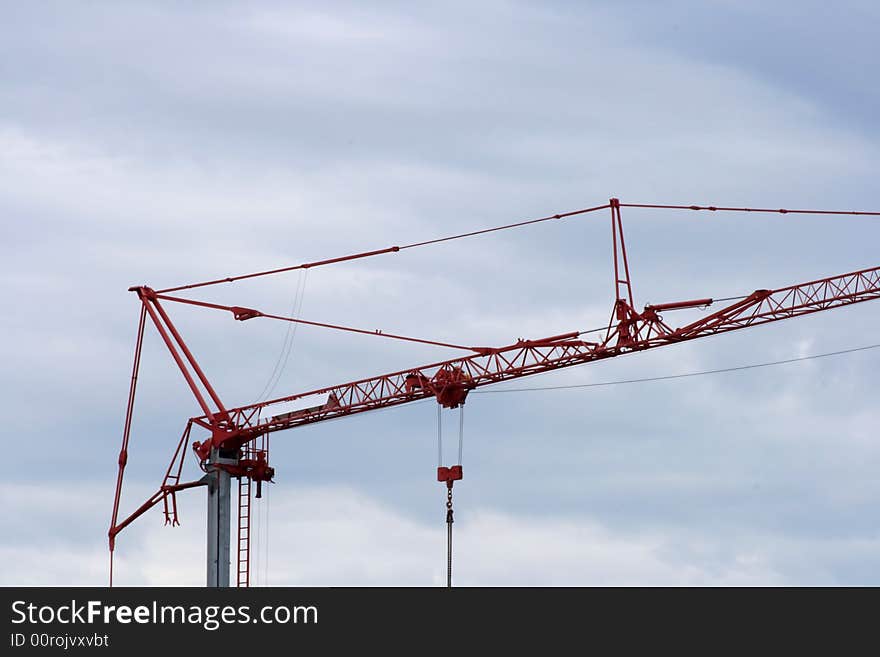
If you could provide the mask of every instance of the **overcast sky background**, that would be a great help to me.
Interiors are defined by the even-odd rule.
[[[6,457],[0,493],[0,584],[104,584],[107,567],[106,542],[138,309],[130,284],[162,287],[425,239],[607,202],[687,203],[877,210],[879,7],[873,2],[669,2],[311,3],[5,2],[0,31],[0,301],[4,309],[0,396]],[[456,582],[461,585],[668,584],[880,584],[878,350],[772,368],[684,380],[569,391],[471,395],[465,413],[464,481],[456,486]],[[436,409],[430,402],[276,434],[271,448],[277,481],[261,504],[254,581],[280,585],[437,585],[445,575],[444,489],[436,480]],[[305,281],[303,317],[466,344],[498,344],[596,327],[607,321],[613,299],[609,221],[605,213],[314,270]],[[876,219],[623,211],[637,304],[745,293],[877,265],[880,224]],[[875,344],[880,304],[866,304],[507,384],[511,387],[599,382],[748,364]],[[274,368],[288,326],[174,306],[173,316],[228,406],[253,402]],[[146,339],[123,507],[127,513],[155,490],[188,417],[201,414],[153,329]],[[292,393],[456,356],[448,350],[302,328],[276,394]],[[182,528],[164,528],[157,508],[119,536],[117,584],[202,584],[204,580],[204,495],[181,494]],[[301,278],[294,274],[206,289],[200,298],[288,314]]]

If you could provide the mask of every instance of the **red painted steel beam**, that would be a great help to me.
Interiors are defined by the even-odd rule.
[[[211,422],[214,423],[215,415],[206,401],[201,391],[195,382],[189,370],[184,362],[160,317],[154,308],[149,298],[142,296],[142,300],[147,311],[157,330],[193,394],[197,402]]]
[[[714,302],[712,298],[704,298],[702,299],[698,299],[685,301],[661,303],[662,304],[649,304],[645,306],[646,310],[657,312],[662,312],[672,310],[679,310],[710,306]]]
[[[389,333],[379,330],[369,330],[276,315],[263,312],[255,309],[238,306],[230,306],[161,294],[156,294],[154,298],[168,301],[212,309],[231,312],[236,320],[243,321],[255,318],[265,318],[305,325],[384,338],[456,349],[467,351],[480,351],[486,348],[465,346]]]
[[[109,537],[109,546],[111,553],[114,548],[115,538],[124,474],[128,459],[128,451],[137,385],[142,350],[146,316],[146,305],[142,302],[139,320],[129,393],[121,447],[117,462],[118,470],[110,528],[108,533]]]
[[[246,274],[227,277],[161,289],[157,293],[166,293],[215,285],[266,276],[298,270],[308,269],[407,250],[454,240],[472,237],[553,220],[561,219],[589,213],[607,208],[607,204],[576,210],[474,231],[397,246],[393,246],[385,248],[307,263]]]
[[[678,209],[698,211],[722,211],[756,213],[799,214],[822,215],[872,216],[880,216],[880,212],[868,211],[815,210],[803,209],[767,208],[734,207],[718,206],[680,205],[660,204],[619,203],[620,207],[651,209]]]
[[[227,412],[222,402],[211,384],[175,326],[159,302],[155,295],[152,295],[151,302],[161,316],[165,324],[170,331],[204,387],[215,404],[222,419],[226,417]]]
[[[612,207],[608,204],[596,206],[503,225],[399,246],[394,246],[291,266],[226,277],[161,289],[157,293],[166,293],[198,288],[300,270],[313,268],[398,252],[406,250],[525,226],[533,224],[585,214]],[[880,216],[880,212],[786,209],[685,205],[624,203],[618,201],[615,206],[619,211],[620,207],[651,209],[675,209],[761,213],[870,216]]]
[[[216,435],[215,445],[228,441],[242,444],[260,435],[427,398],[440,398],[451,389],[460,388],[464,396],[473,388],[653,348],[831,309],[880,298],[880,267],[771,290],[760,290],[697,321],[677,329],[670,329],[657,319],[647,318],[637,313],[630,342],[620,343],[617,328],[612,326],[601,342],[595,343],[578,340],[576,332],[542,340],[524,341],[485,353],[440,362],[228,410],[233,431],[226,436]],[[279,418],[263,418],[261,413],[274,405],[298,400],[311,396],[328,396],[329,403],[285,414]],[[205,416],[191,420],[202,426],[210,424]]]
[[[116,535],[135,520],[161,501],[172,494],[183,490],[208,485],[204,480],[197,480],[196,481],[188,482],[182,484],[164,485],[136,510],[123,520],[114,526],[110,533],[110,539],[114,540]]]

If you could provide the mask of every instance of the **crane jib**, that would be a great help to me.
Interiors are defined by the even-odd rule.
[[[627,339],[623,340],[618,325],[610,325],[600,342],[588,342],[576,338],[576,332],[541,340],[523,341],[487,353],[472,355],[320,389],[229,410],[231,426],[245,434],[258,435],[264,431],[275,432],[339,417],[435,396],[442,405],[444,400],[455,399],[462,404],[468,391],[477,387],[653,348],[831,309],[880,298],[880,266],[774,290],[758,290],[740,300],[679,328],[670,328],[655,311],[664,304],[654,304],[641,313],[632,312]],[[273,406],[314,395],[330,395],[334,403],[315,406],[292,414],[259,420],[260,412]],[[207,417],[193,418],[200,423],[207,423]]]

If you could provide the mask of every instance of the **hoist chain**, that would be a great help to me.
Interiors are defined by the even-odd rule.
[[[452,528],[454,520],[453,515],[452,488],[451,480],[447,485],[447,500],[446,504],[447,512],[446,517],[448,538],[447,551],[447,587],[452,588]]]

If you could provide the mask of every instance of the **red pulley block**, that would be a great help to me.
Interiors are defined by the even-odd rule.
[[[462,465],[455,465],[450,467],[440,466],[437,470],[437,480],[441,482],[445,482],[449,485],[456,480],[461,480],[463,477]]]

